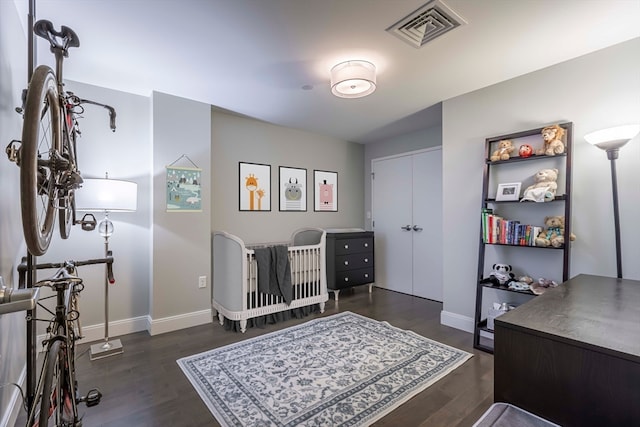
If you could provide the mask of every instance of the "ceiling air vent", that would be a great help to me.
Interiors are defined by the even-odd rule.
[[[432,0],[427,3],[409,15],[385,30],[418,49],[428,42],[459,26],[466,24],[466,21],[440,0]]]

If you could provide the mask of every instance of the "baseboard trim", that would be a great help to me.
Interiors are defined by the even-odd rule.
[[[441,313],[441,324],[465,331],[465,332],[474,333],[474,322],[472,318],[455,313],[442,310]]]
[[[148,316],[147,321],[147,329],[151,336],[174,331],[184,329],[209,323],[212,323],[212,309],[206,309],[200,311],[162,318],[158,319],[154,319]]]
[[[112,338],[124,335],[148,330],[147,325],[147,316],[139,316],[139,317],[114,321],[109,321],[109,338]],[[83,339],[78,344],[84,344],[102,340],[104,340],[105,336],[104,323],[86,326],[82,326]],[[38,352],[44,350],[40,344],[46,337],[44,334],[37,337]]]

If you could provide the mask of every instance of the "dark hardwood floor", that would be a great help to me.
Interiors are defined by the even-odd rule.
[[[373,426],[430,426],[470,426],[493,404],[493,355],[472,349],[472,335],[440,324],[441,303],[375,288],[370,295],[366,287],[341,292],[339,303],[334,303],[332,294],[324,313],[267,326],[263,329],[251,328],[244,334],[227,331],[217,323],[205,325],[151,337],[145,331],[120,337],[124,347],[124,354],[90,362],[87,343],[78,347],[81,354],[76,363],[81,394],[96,386],[104,393],[101,404],[93,408],[80,407],[85,414],[83,427],[104,426],[220,426],[214,418],[176,363],[177,359],[307,321],[315,317],[326,316],[342,311],[351,311],[374,319],[387,321],[397,327],[410,330],[424,336],[475,354],[466,363],[377,422]]]

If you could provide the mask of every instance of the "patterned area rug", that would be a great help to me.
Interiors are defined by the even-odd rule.
[[[404,330],[349,312],[312,320],[306,323],[178,360],[179,365],[215,417],[222,426],[366,426],[379,419],[465,362],[473,355]]]

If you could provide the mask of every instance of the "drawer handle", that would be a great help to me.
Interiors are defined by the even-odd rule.
[[[349,280],[348,276],[347,278],[346,276],[344,279],[345,282],[348,282]]]
[[[364,247],[368,247],[368,243],[364,243]]]
[[[368,258],[365,258],[364,261],[366,263],[368,263]]]
[[[370,277],[369,276],[368,273],[365,273],[364,276],[366,278]]]
[[[346,243],[344,246],[345,249],[348,249],[349,247],[348,243],[347,245]]]
[[[346,266],[350,264],[349,263],[348,261],[344,261],[344,265]]]

